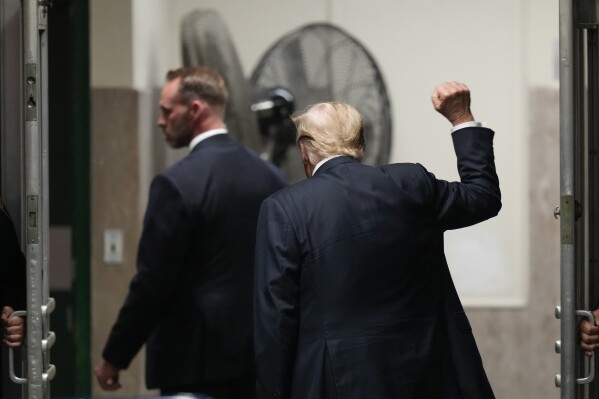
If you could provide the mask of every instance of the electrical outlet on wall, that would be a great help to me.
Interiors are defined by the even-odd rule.
[[[103,257],[105,263],[110,264],[123,264],[123,230],[119,229],[105,229],[104,232],[104,253]]]

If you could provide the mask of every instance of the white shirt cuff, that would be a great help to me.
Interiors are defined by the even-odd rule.
[[[451,133],[452,133],[458,130],[469,127],[484,127],[485,125],[484,123],[476,121],[471,121],[463,123],[462,123],[455,126],[451,129]]]

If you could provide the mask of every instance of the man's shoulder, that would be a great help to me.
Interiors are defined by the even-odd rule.
[[[372,180],[376,180],[386,176],[388,177],[399,178],[403,177],[410,178],[422,177],[426,172],[426,168],[418,163],[413,163],[403,162],[401,163],[393,163],[381,165],[368,165],[360,163],[351,163],[348,167],[339,169],[341,173],[334,173],[335,176],[352,182],[352,184],[369,184],[368,182]],[[326,177],[326,173],[319,177]]]
[[[262,159],[254,152],[235,142],[234,146],[220,152],[216,149],[208,150],[203,148],[195,150],[157,174],[156,178],[166,178],[182,188],[187,187],[197,188],[209,184],[210,180],[233,175],[234,179],[226,179],[227,182],[236,181],[240,183],[252,185],[252,181],[259,181],[263,185],[269,185],[277,189],[287,186],[286,179],[280,170],[271,163]]]
[[[191,154],[186,155],[186,156],[160,171],[153,178],[152,184],[162,186],[166,185],[174,187],[178,190],[187,191],[185,187],[196,186],[202,183],[205,179],[204,177],[209,173],[204,165],[209,165],[199,157],[192,157]]]
[[[428,174],[428,170],[420,163],[410,163],[407,162],[403,163],[395,163],[378,166],[374,168],[380,173],[388,175],[396,179],[398,178],[417,179],[424,177]]]
[[[201,158],[203,157],[195,156],[192,152],[181,159],[177,161],[171,165],[162,170],[159,175],[176,180],[182,176],[186,176],[190,174],[197,174],[203,170],[197,165],[206,161]]]
[[[379,166],[377,168],[384,170],[393,170],[409,172],[420,170],[424,168],[420,163],[400,162],[402,163],[392,163]]]

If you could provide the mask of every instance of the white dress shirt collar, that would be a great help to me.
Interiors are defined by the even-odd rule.
[[[189,144],[189,151],[191,151],[202,141],[213,136],[221,134],[227,134],[228,132],[226,128],[219,128],[217,129],[212,129],[204,132],[194,137]]]
[[[324,159],[317,163],[315,167],[314,168],[312,175],[313,177],[316,172],[323,164],[332,159],[339,157],[344,156],[343,154],[339,154],[339,155],[330,156],[330,157]]]

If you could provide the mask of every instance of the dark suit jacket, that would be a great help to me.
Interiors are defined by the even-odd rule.
[[[20,310],[26,310],[26,273],[25,258],[18,241],[14,226],[11,219],[4,209],[0,205],[0,252],[2,259],[2,276],[0,279],[0,311],[3,306],[11,306],[15,311]]]
[[[272,166],[241,146],[228,135],[218,135],[200,142],[187,157],[156,176],[152,183],[138,254],[137,273],[131,283],[129,292],[103,352],[104,359],[120,368],[126,368],[141,346],[147,341],[146,381],[149,388],[169,388],[253,375],[252,320],[253,265],[257,217],[261,201],[285,185],[282,175]]]
[[[445,230],[465,227],[495,216],[501,207],[498,179],[495,171],[491,129],[467,128],[452,134],[462,183],[438,180],[418,164],[396,164],[378,167],[365,166],[349,157],[335,158],[325,163],[311,178],[279,191],[263,203],[258,224],[255,282],[255,346],[259,398],[357,398],[389,399],[406,398],[493,398],[469,324],[453,285],[444,254],[443,235]]]
[[[1,258],[0,297],[0,311],[3,306],[11,306],[15,311],[26,310],[26,265],[25,257],[21,249],[15,229],[12,221],[0,203],[0,254]],[[8,391],[13,393],[16,397],[20,391],[16,387],[8,378],[8,372],[5,368],[6,364],[3,360],[0,364],[0,373],[2,373],[0,380],[0,397],[4,394],[10,395]],[[1,352],[6,356],[4,347]]]

